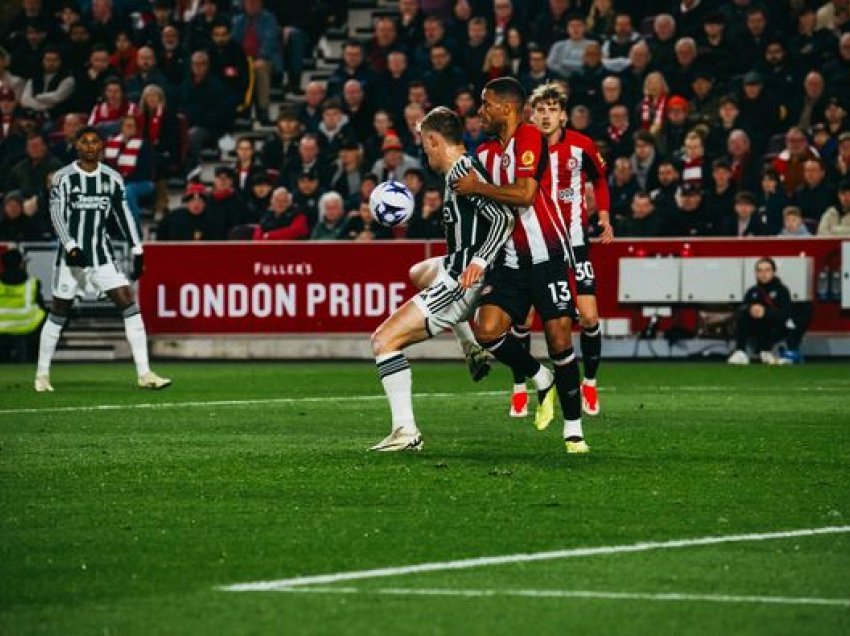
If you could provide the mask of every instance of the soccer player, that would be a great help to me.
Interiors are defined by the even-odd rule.
[[[107,234],[107,222],[112,216],[132,246],[133,260],[132,280],[138,279],[143,271],[142,247],[132,213],[127,204],[123,180],[119,173],[100,161],[104,143],[98,129],[87,126],[77,131],[75,143],[78,159],[53,174],[50,192],[50,213],[59,243],[54,274],[52,308],[42,329],[34,389],[38,392],[53,391],[49,375],[52,358],[77,292],[90,284],[110,297],[123,315],[126,335],[132,351],[140,388],[161,389],[170,385],[172,380],[160,377],[151,371],[149,366],[146,334],[140,311],[126,277],[115,265],[110,240]]]
[[[595,275],[589,256],[589,242],[587,234],[587,212],[585,194],[587,184],[592,183],[597,207],[602,241],[608,243],[614,239],[609,216],[609,192],[605,172],[605,163],[592,140],[579,132],[565,129],[567,121],[567,93],[559,83],[551,82],[538,87],[531,93],[532,121],[547,139],[552,179],[551,191],[567,229],[575,262],[573,272],[577,306],[581,328],[580,344],[584,370],[581,393],[583,411],[589,415],[597,415],[600,410],[596,382],[601,354],[601,335],[595,291]],[[527,397],[525,379],[515,375],[511,403],[510,416],[523,418],[527,413]],[[530,326],[533,315],[530,314],[525,324],[513,326],[513,334],[522,340],[527,349],[530,341]]]
[[[481,296],[475,333],[479,343],[497,359],[532,379],[538,392],[538,403],[534,424],[540,431],[548,427],[554,417],[554,399],[557,392],[564,416],[563,434],[567,453],[585,453],[589,451],[582,431],[579,368],[571,340],[572,321],[576,313],[568,276],[571,254],[567,229],[552,197],[552,177],[546,140],[537,128],[522,121],[526,97],[523,87],[513,78],[499,78],[485,84],[479,111],[485,131],[495,137],[477,147],[477,156],[487,168],[493,183],[484,182],[466,175],[453,182],[457,194],[483,196],[516,208],[517,219],[512,235],[504,247],[504,259],[488,273]],[[511,325],[524,323],[533,306],[543,321],[549,354],[554,366],[554,374],[532,357],[510,330]]]
[[[480,196],[459,196],[447,185],[442,210],[448,253],[441,261],[434,283],[399,308],[372,334],[372,346],[379,375],[390,405],[392,417],[391,434],[370,449],[377,451],[420,450],[424,444],[412,410],[412,373],[402,350],[408,346],[427,339],[447,328],[468,319],[475,309],[481,290],[484,272],[494,261],[511,234],[515,220],[511,209]],[[467,174],[474,180],[487,180],[487,172],[477,159],[466,154],[463,142],[463,124],[459,115],[444,107],[438,107],[429,112],[420,123],[422,142],[431,168],[447,176],[447,184]]]

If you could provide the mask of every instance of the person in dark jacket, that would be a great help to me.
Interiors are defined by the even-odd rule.
[[[778,364],[778,359],[772,352],[773,348],[786,337],[792,310],[792,303],[789,290],[776,275],[776,265],[772,258],[765,257],[758,260],[755,266],[757,284],[746,291],[742,303],[737,310],[735,350],[728,359],[728,364],[749,364],[749,358],[747,350],[749,342],[754,341],[761,361],[766,364]]]
[[[160,223],[157,234],[157,239],[163,241],[201,241],[222,240],[226,239],[226,227],[221,218],[210,214],[207,209],[208,203],[206,187],[200,183],[189,183],[183,198],[184,206],[168,214]]]
[[[300,240],[309,238],[310,228],[307,217],[298,206],[294,205],[292,196],[286,188],[281,186],[275,189],[272,193],[268,209],[261,218],[253,236],[254,240]]]
[[[631,217],[618,217],[616,232],[617,237],[628,237],[647,238],[658,237],[662,235],[664,223],[663,213],[657,210],[654,202],[648,193],[640,191],[633,196],[631,204]]]
[[[727,216],[717,220],[720,235],[740,237],[763,236],[771,235],[769,229],[762,216],[758,212],[757,198],[751,193],[746,191],[741,191],[734,195],[734,216]]]
[[[191,71],[181,86],[179,92],[179,110],[188,118],[189,124],[189,166],[197,165],[201,151],[206,144],[219,138],[229,126],[234,116],[234,105],[232,100],[228,99],[227,92],[222,82],[217,78],[210,74],[210,62],[208,53],[204,51],[197,51],[191,55]]]

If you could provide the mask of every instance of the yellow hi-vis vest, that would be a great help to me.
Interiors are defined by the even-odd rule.
[[[19,335],[31,334],[41,323],[46,313],[37,305],[37,280],[29,277],[25,283],[16,285],[10,285],[0,282],[0,334]]]

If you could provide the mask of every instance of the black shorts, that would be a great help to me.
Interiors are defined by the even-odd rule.
[[[479,302],[480,305],[494,305],[504,310],[511,318],[514,324],[523,325],[532,306],[533,306],[544,322],[557,318],[568,317],[575,320],[577,314],[574,299],[570,289],[567,263],[560,261],[535,264],[531,268],[512,269],[500,264],[487,272]]]
[[[575,264],[573,272],[574,276],[576,294],[596,296],[595,281],[595,273],[590,258],[590,246],[587,244],[572,247],[575,260]]]

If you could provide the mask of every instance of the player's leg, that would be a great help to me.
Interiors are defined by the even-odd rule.
[[[488,272],[481,295],[480,304],[475,325],[475,335],[477,340],[489,353],[516,373],[517,377],[532,378],[538,393],[538,409],[553,385],[552,372],[536,360],[510,332],[511,324],[524,321],[531,307],[531,298],[529,288],[529,274],[527,270],[514,270],[504,267],[498,267]]]
[[[476,342],[474,334],[468,320],[464,320],[454,324],[450,327],[455,334],[464,354],[473,381],[478,382],[488,375],[490,370],[490,357],[482,347]],[[442,257],[433,257],[419,262],[410,267],[409,274],[410,280],[418,290],[423,290],[433,285],[442,270]]]
[[[567,272],[562,263],[550,262],[535,267],[535,306],[543,321],[548,350],[554,366],[554,383],[564,418],[563,433],[568,453],[583,453],[589,450],[584,440],[581,421],[580,374],[576,353],[572,344],[572,317],[576,313],[570,289]]]
[[[78,289],[85,284],[85,268],[67,266],[60,253],[53,273],[52,288],[52,302],[51,309],[43,325],[39,340],[39,349],[35,379],[35,391],[40,392],[50,392],[54,390],[50,381],[50,368],[54,354],[74,301]]]
[[[735,336],[735,349],[726,361],[730,364],[741,365],[749,364],[749,356],[747,350],[748,342],[751,336],[752,326],[752,319],[748,312],[748,308],[742,307],[737,312],[735,327],[736,331]]]
[[[601,329],[599,323],[596,296],[588,294],[578,294],[576,300],[581,331],[580,336],[580,343],[583,365],[583,378],[581,384],[581,392],[582,408],[587,415],[599,415],[600,407],[597,390],[597,376],[601,358]]]
[[[113,265],[109,264],[96,268],[93,282],[99,289],[104,289],[117,308],[121,311],[125,328],[125,335],[130,346],[137,374],[139,388],[162,389],[168,387],[172,383],[171,379],[161,377],[150,370],[146,331],[139,307],[135,300],[133,293],[125,277]]]
[[[511,402],[509,412],[510,417],[520,418],[527,416],[528,393],[527,395],[526,379],[519,373],[512,369],[513,379]],[[511,333],[522,345],[527,352],[530,352],[530,331],[534,315],[534,309],[529,311],[525,322],[521,325],[514,324],[511,328]]]
[[[390,435],[369,450],[380,451],[420,450],[422,446],[422,439],[415,421],[412,405],[412,372],[403,351],[405,347],[427,339],[430,335],[426,322],[427,318],[427,308],[420,307],[415,299],[411,299],[396,311],[378,327],[371,337],[372,348],[378,372],[390,406],[392,422]],[[426,290],[420,297],[428,298],[430,293]]]

